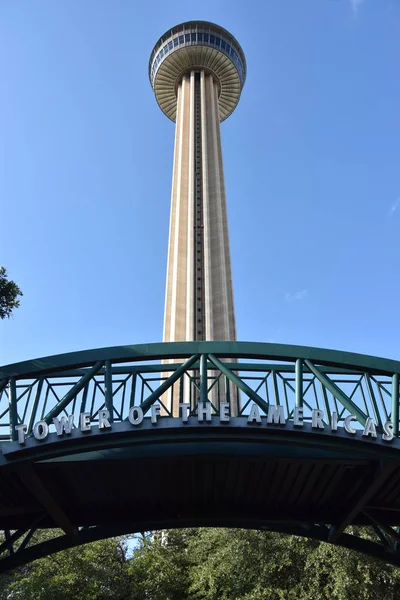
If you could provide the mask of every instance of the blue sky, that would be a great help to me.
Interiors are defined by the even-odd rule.
[[[81,349],[161,340],[173,149],[174,125],[159,111],[148,80],[147,67],[152,45],[166,29],[187,19],[211,20],[230,30],[240,42],[247,57],[248,75],[239,106],[222,127],[238,336],[240,340],[269,341],[342,349],[400,359],[400,155],[399,0],[269,0],[244,2],[205,0],[194,8],[188,1],[76,0],[5,0],[0,3],[0,190],[1,220],[0,261],[25,292],[21,307],[9,321],[0,322],[0,364]]]

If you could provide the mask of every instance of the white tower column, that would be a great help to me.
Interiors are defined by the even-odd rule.
[[[244,54],[238,42],[228,31],[217,25],[203,21],[190,21],[175,26],[159,38],[152,51],[149,63],[149,76],[158,104],[165,115],[176,124],[164,321],[163,341],[167,342],[190,341],[235,341],[236,333],[221,140],[220,122],[229,117],[238,104],[246,76],[246,63]],[[193,369],[191,377],[182,378],[183,389],[176,385],[165,393],[161,400],[163,406],[175,416],[179,414],[179,401],[190,403],[193,412],[199,399],[199,391],[196,382],[199,373]],[[209,369],[208,376],[215,384],[206,396],[218,411],[218,403],[233,397],[233,386],[226,387],[225,377],[216,382],[217,372]],[[167,370],[162,378],[169,376]]]
[[[221,340],[235,340],[236,336],[229,243],[218,104],[218,86],[211,74],[193,70],[183,76],[177,92],[177,110],[168,259],[164,327],[164,341]]]

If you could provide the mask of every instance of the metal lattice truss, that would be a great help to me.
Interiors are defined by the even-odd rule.
[[[189,403],[191,414],[196,414],[198,401],[211,401],[216,415],[221,398],[230,403],[233,415],[246,415],[252,402],[258,405],[262,414],[267,415],[270,404],[284,406],[288,419],[293,418],[294,407],[304,407],[304,420],[311,420],[311,410],[317,409],[323,410],[327,423],[331,420],[332,412],[337,412],[339,424],[350,414],[356,415],[359,425],[364,426],[367,418],[373,418],[379,429],[387,421],[393,421],[395,436],[399,435],[399,372],[392,372],[400,367],[396,361],[374,359],[377,368],[371,368],[367,365],[333,366],[330,357],[334,355],[365,358],[359,355],[319,350],[320,360],[290,357],[291,346],[287,357],[270,352],[272,360],[267,357],[256,362],[239,361],[228,352],[230,344],[235,348],[240,344],[205,342],[193,345],[211,348],[212,352],[204,353],[196,352],[189,356],[191,343],[176,345],[180,356],[182,346],[188,346],[184,362],[169,363],[154,361],[152,353],[171,362],[172,344],[153,344],[149,355],[111,358],[94,362],[85,360],[85,352],[66,355],[71,362],[82,360],[85,364],[75,368],[68,365],[53,366],[55,357],[42,360],[43,368],[34,368],[36,361],[6,367],[0,373],[0,440],[16,439],[14,426],[25,422],[29,436],[35,423],[42,420],[46,421],[54,431],[53,418],[61,415],[78,417],[81,412],[89,412],[93,423],[98,420],[99,410],[109,409],[113,423],[127,420],[130,407],[141,406],[146,412],[155,401],[162,405],[164,416],[172,416],[171,407],[167,405],[165,391],[170,390],[179,395],[179,402]],[[274,347],[268,344],[244,344],[249,347],[265,346]],[[214,344],[224,349],[223,354],[214,350]],[[20,366],[29,370],[26,374],[18,372]],[[223,361],[228,356],[230,362]]]
[[[382,444],[365,447],[364,463],[369,465],[353,494],[351,504],[340,519],[307,521],[288,524],[284,520],[245,516],[232,518],[198,516],[174,521],[166,517],[160,521],[147,516],[139,522],[84,524],[57,503],[46,482],[38,473],[38,465],[48,457],[45,452],[20,449],[15,455],[3,454],[0,466],[0,528],[3,520],[4,537],[0,547],[0,572],[61,549],[114,535],[151,529],[190,525],[218,525],[254,527],[306,536],[356,549],[400,566],[399,535],[396,525],[397,513],[400,521],[399,362],[347,353],[308,348],[267,344],[230,342],[193,342],[156,344],[103,349],[57,356],[6,366],[0,370],[0,441],[18,443],[18,426],[24,425],[27,440],[33,438],[37,422],[47,423],[49,434],[56,433],[57,423],[64,415],[77,429],[81,413],[87,413],[93,425],[99,424],[99,415],[105,410],[112,425],[127,423],[132,407],[139,407],[149,420],[152,406],[160,406],[160,423],[177,417],[172,406],[189,405],[188,416],[196,418],[199,406],[211,403],[213,417],[219,417],[221,403],[228,404],[231,417],[247,420],[255,404],[261,418],[267,418],[271,406],[283,408],[285,419],[293,421],[296,409],[302,409],[303,420],[311,426],[313,411],[318,410],[325,426],[341,427],[349,416],[355,417],[352,425],[360,433],[370,420],[381,434],[389,421],[392,425],[394,444],[389,447]],[[31,502],[40,504],[40,511],[16,505],[2,491],[1,480],[7,489],[26,490]],[[34,543],[36,530],[60,527],[65,533],[44,542]],[[375,536],[368,540],[345,530],[354,523],[370,526]],[[21,519],[22,526],[11,527],[13,514],[24,514],[31,509],[32,518]],[[340,438],[334,448],[348,454],[348,445]],[[303,477],[305,487],[308,481],[300,470],[297,479]],[[83,452],[96,449],[86,443]],[[315,460],[319,460],[318,450],[314,449]]]

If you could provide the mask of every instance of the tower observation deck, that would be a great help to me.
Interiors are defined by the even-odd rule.
[[[176,125],[168,257],[163,341],[236,340],[236,333],[231,268],[220,130],[220,122],[226,119],[237,106],[246,76],[246,61],[240,45],[228,31],[212,23],[201,21],[189,21],[168,30],[155,45],[149,61],[149,78],[160,108]]]

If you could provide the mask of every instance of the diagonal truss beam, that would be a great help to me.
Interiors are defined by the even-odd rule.
[[[338,540],[345,530],[353,521],[360,512],[363,512],[369,501],[379,490],[385,482],[392,474],[394,470],[398,468],[398,464],[391,462],[379,467],[372,475],[368,474],[367,477],[371,482],[370,484],[363,488],[361,492],[356,499],[351,509],[344,517],[340,523],[331,526],[329,534],[329,542],[334,543]]]
[[[145,414],[152,404],[158,400],[160,396],[168,390],[180,377],[184,375],[189,368],[200,358],[200,354],[195,354],[186,361],[166,380],[147,398],[142,402],[140,406],[143,411],[143,414]]]
[[[57,404],[43,419],[48,425],[52,422],[53,418],[58,416],[64,409],[77,395],[94,376],[103,368],[104,362],[98,361],[73,387]]]
[[[0,380],[0,393],[2,393],[5,389],[7,386],[9,382],[9,378]]]
[[[4,551],[8,550],[11,555],[15,553],[23,550],[27,545],[34,534],[37,530],[37,527],[41,520],[42,520],[43,516],[41,515],[33,521],[31,525],[27,527],[13,531],[13,533],[9,530],[4,530],[5,540],[0,545],[0,556]],[[14,544],[16,543],[22,536],[26,536],[24,538],[16,549]]]
[[[57,526],[61,528],[67,536],[74,537],[77,533],[77,529],[70,521],[65,513],[55,500],[34,470],[33,465],[16,470],[21,480],[42,506],[53,520]]]
[[[261,408],[268,415],[268,403],[264,400],[251,388],[240,378],[227,367],[226,364],[221,361],[213,354],[209,354],[209,358],[212,363],[233,383]]]
[[[332,394],[348,411],[356,416],[360,424],[365,425],[367,416],[341,389],[326,375],[323,373],[306,358],[304,362],[308,368],[314,375]]]
[[[382,522],[378,520],[372,515],[370,510],[364,509],[363,512],[377,528],[387,535],[390,539],[391,544],[394,546],[400,542],[400,534],[391,527]]]
[[[382,544],[385,548],[392,549],[393,545],[391,541],[390,543],[387,538],[379,527],[375,525],[372,525],[372,529],[373,529],[380,540]]]
[[[6,550],[10,550],[9,551],[11,555],[14,551],[13,544],[24,535],[29,531],[29,528],[23,528],[25,529],[16,530],[12,533],[5,531],[5,540],[0,546],[0,554]]]

